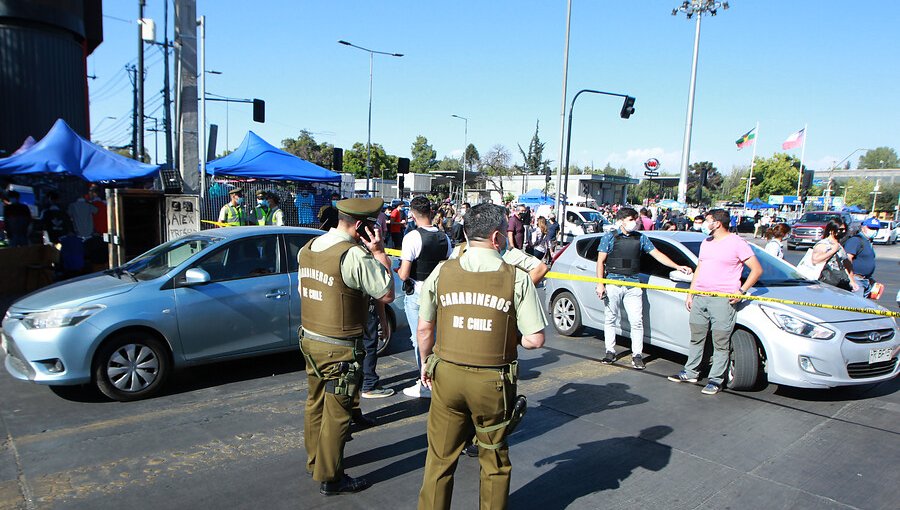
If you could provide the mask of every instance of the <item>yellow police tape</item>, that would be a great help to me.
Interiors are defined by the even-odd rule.
[[[623,281],[619,280],[602,279],[592,276],[577,275],[555,272],[548,272],[544,278],[600,283],[662,291],[718,297],[778,303],[799,306],[803,306],[837,310],[892,317],[900,317],[900,313],[887,310],[883,310],[806,302],[761,296],[736,294],[708,291],[702,291]],[[400,256],[400,250],[385,248],[387,254],[393,256]]]

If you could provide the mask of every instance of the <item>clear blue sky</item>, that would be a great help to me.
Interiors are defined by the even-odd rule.
[[[236,147],[249,129],[276,145],[306,128],[318,139],[345,148],[366,140],[369,54],[337,43],[340,38],[368,48],[406,54],[401,58],[375,56],[372,140],[397,156],[408,156],[415,136],[425,135],[441,157],[461,154],[465,124],[450,114],[468,117],[468,139],[483,154],[500,143],[520,162],[517,143],[526,148],[538,120],[546,157],[558,163],[566,0],[421,2],[198,0],[198,13],[207,16],[207,69],[224,73],[207,78],[208,92],[235,97],[259,97],[267,101],[267,123],[252,123],[250,105],[208,103],[209,122],[219,124],[219,149]],[[846,3],[805,0],[732,0],[730,9],[702,21],[691,162],[710,160],[725,174],[735,165],[749,165],[751,149],[736,151],[734,141],[760,121],[757,155],[770,156],[791,133],[809,124],[805,163],[813,169],[827,168],[857,148],[900,147],[900,118],[898,49],[900,45],[900,3],[884,0]],[[613,2],[575,0],[573,4],[568,81],[569,101],[578,89],[591,88],[636,96],[636,113],[627,121],[619,118],[620,99],[582,94],[575,108],[572,144],[572,163],[624,166],[637,175],[647,157],[659,157],[664,171],[677,172],[680,163],[695,23],[670,13],[677,0]],[[97,141],[109,144],[130,144],[131,88],[122,67],[136,58],[136,24],[122,21],[137,18],[136,0],[106,0],[104,4],[104,42],[89,59],[92,125]],[[160,50],[148,47],[147,115],[161,103],[162,69]],[[160,40],[163,0],[147,0],[146,16],[157,20]],[[145,143],[152,155],[155,140],[151,131]]]

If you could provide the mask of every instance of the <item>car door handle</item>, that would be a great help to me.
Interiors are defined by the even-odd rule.
[[[278,299],[288,295],[287,293],[283,291],[278,290],[276,291],[272,291],[266,294],[265,297],[268,298],[273,299],[271,298]]]
[[[584,265],[577,264],[574,266],[578,269],[586,271],[590,269],[588,267]]]

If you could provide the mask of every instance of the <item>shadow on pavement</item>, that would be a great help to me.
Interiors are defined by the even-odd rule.
[[[418,398],[413,398],[400,401],[396,403],[383,407],[377,409],[368,413],[367,416],[376,420],[378,425],[383,425],[411,417],[427,413],[430,405],[430,399]]]
[[[580,444],[574,449],[541,460],[535,463],[537,467],[550,465],[554,466],[510,495],[509,508],[541,508],[545,510],[564,509],[580,498],[596,492],[619,488],[621,482],[626,479],[638,468],[654,471],[659,471],[669,464],[672,448],[657,442],[674,431],[671,427],[659,425],[644,429],[636,436],[620,437]]]
[[[557,419],[547,420],[529,420],[527,414],[519,429],[510,436],[510,444],[522,443],[539,436],[551,430],[583,416],[604,411],[646,403],[647,399],[639,395],[629,393],[630,386],[622,383],[595,384],[567,383],[558,389],[556,393],[539,401],[540,408],[551,410],[557,415]]]
[[[556,350],[544,349],[541,354],[540,358],[519,360],[519,365],[520,371],[519,376],[519,380],[528,380],[537,378],[541,375],[541,371],[534,369],[544,366],[554,364],[560,360],[560,351]]]
[[[814,389],[780,386],[775,390],[775,394],[781,396],[793,399],[806,401],[833,402],[848,401],[873,398],[892,394],[900,390],[900,378],[895,378],[881,383],[853,386],[845,386],[833,388]]]
[[[358,467],[385,459],[397,457],[403,457],[398,460],[373,471],[364,474],[365,478],[371,482],[376,483],[395,478],[407,473],[420,469],[424,466],[427,449],[427,441],[425,433],[400,441],[358,453],[344,459],[344,466],[349,469]],[[355,469],[362,474],[363,470]]]

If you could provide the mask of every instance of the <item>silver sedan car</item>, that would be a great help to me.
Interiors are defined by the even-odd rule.
[[[94,383],[109,398],[124,401],[144,398],[158,391],[174,369],[211,362],[297,350],[297,332],[300,325],[300,301],[297,289],[297,252],[322,230],[292,227],[235,227],[208,230],[167,242],[118,268],[55,284],[24,297],[10,307],[2,323],[2,345],[6,354],[5,367],[13,377],[41,384],[65,386]],[[380,351],[385,348],[399,320],[406,324],[401,303],[388,307],[389,331],[381,333]]]
[[[899,343],[897,322],[888,317],[829,309],[745,300],[739,306],[732,341],[732,359],[729,374],[729,387],[740,390],[755,389],[766,382],[797,387],[818,388],[873,383],[890,379],[897,375]],[[752,246],[765,272],[751,292],[756,295],[796,301],[864,308],[881,308],[873,302],[836,288],[806,279],[791,265]],[[554,279],[547,281],[545,294],[555,327],[562,335],[576,335],[586,326],[603,330],[603,303],[595,296],[596,283]],[[689,338],[688,312],[684,304],[687,294],[660,290],[647,290],[644,294],[644,320],[645,343],[682,354],[688,354]],[[553,271],[580,275],[596,276],[597,251],[601,234],[580,236],[553,263]],[[706,237],[698,232],[645,232],[656,248],[679,264],[696,267],[700,244]],[[669,269],[644,254],[640,279],[644,283],[666,287],[688,288],[690,277]],[[616,331],[625,337],[630,332],[625,316]]]

